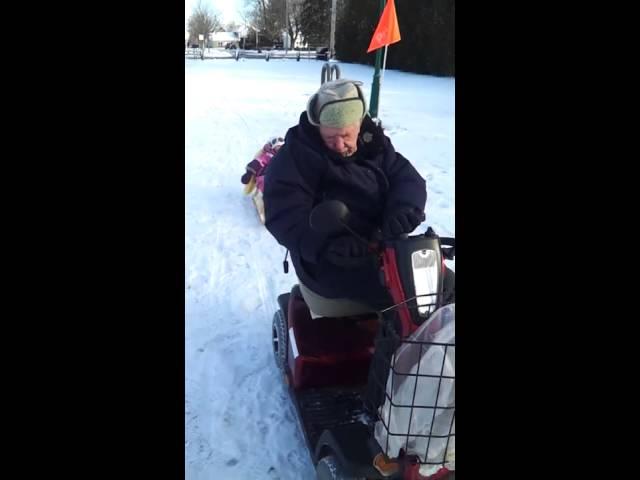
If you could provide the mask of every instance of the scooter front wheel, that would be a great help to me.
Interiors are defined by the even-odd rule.
[[[345,475],[341,466],[336,460],[334,456],[330,455],[325,457],[324,457],[317,463],[316,470],[317,480],[366,480],[361,477],[354,477]]]

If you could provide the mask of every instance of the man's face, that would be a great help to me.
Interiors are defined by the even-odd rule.
[[[330,150],[339,154],[343,157],[347,157],[353,155],[357,149],[357,139],[360,129],[360,122],[357,123],[348,127],[338,128],[319,126],[319,133],[325,144]]]

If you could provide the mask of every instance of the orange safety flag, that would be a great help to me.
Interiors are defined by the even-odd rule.
[[[395,7],[394,0],[389,0],[386,4],[370,43],[367,53],[377,49],[397,42],[401,40]]]

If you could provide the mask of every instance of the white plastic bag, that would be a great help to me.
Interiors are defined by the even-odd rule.
[[[406,374],[446,376],[455,377],[455,346],[447,346],[403,343],[395,353],[392,359],[392,369],[387,380],[385,401],[379,411],[380,417],[388,427],[387,430],[380,419],[375,426],[375,438],[389,457],[396,457],[402,447],[407,454],[419,456],[422,462],[443,462],[454,468],[455,456],[455,436],[436,438],[415,437],[414,435],[448,435],[455,432],[454,408],[443,409],[434,407],[455,407],[455,379],[410,376]],[[436,312],[406,340],[422,342],[432,342],[448,344],[455,344],[455,304],[442,307]],[[393,406],[389,401],[389,396],[393,400]]]

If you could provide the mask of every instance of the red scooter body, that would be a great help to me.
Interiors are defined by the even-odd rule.
[[[276,351],[276,358],[288,384],[314,464],[329,455],[337,458],[341,469],[351,476],[370,479],[413,480],[425,479],[418,472],[419,464],[409,461],[394,475],[386,477],[373,467],[373,458],[380,453],[380,448],[372,437],[371,425],[375,420],[362,401],[370,376],[370,368],[375,351],[377,335],[383,319],[382,312],[350,317],[325,317],[313,320],[299,289],[296,285],[290,293],[279,295],[280,310],[274,318],[274,335],[278,332],[286,337],[274,339],[274,349],[286,347],[286,351]],[[377,246],[381,277],[393,298],[396,322],[395,328],[401,338],[405,338],[418,328],[442,302],[442,273],[444,269],[444,257],[453,258],[455,246],[447,250],[435,234],[425,234],[385,242]],[[431,301],[433,309],[428,312],[420,314],[414,277],[416,273],[414,252],[433,252],[438,272],[435,292]],[[443,478],[454,479],[454,473],[442,468],[431,480]]]

